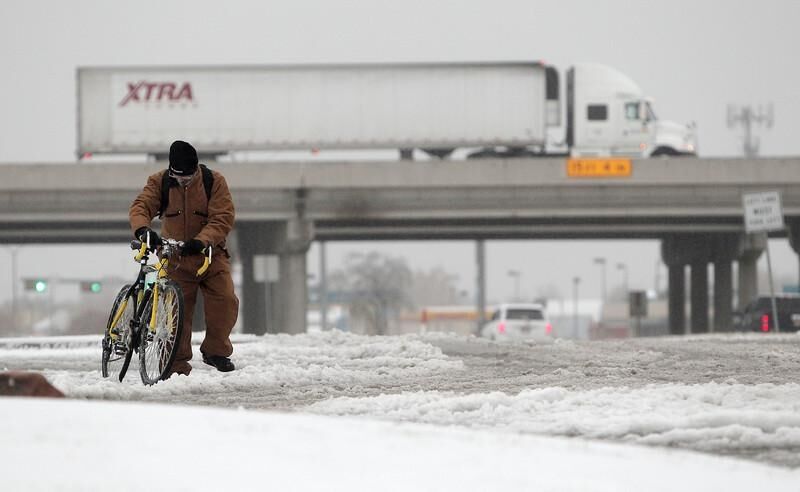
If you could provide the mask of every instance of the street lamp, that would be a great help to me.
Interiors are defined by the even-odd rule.
[[[628,268],[626,264],[622,263],[617,263],[617,269],[623,271],[623,281],[624,299],[627,299],[628,293]]]
[[[602,257],[594,258],[593,263],[601,266],[601,302],[604,310],[606,298],[606,258]]]
[[[514,301],[520,301],[520,289],[519,291],[521,272],[518,270],[508,270],[508,275],[514,278],[515,285],[514,292]]]

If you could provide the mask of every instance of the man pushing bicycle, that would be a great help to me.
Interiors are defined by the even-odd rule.
[[[206,334],[200,348],[203,362],[224,373],[236,369],[230,358],[233,350],[230,340],[230,334],[238,316],[239,301],[234,291],[226,239],[234,224],[235,210],[225,178],[219,173],[199,164],[196,150],[188,143],[177,139],[170,147],[168,169],[151,175],[142,191],[132,203],[129,213],[130,223],[134,236],[154,248],[160,244],[160,236],[150,228],[151,220],[158,215],[162,220],[161,235],[185,242],[179,261],[170,262],[168,269],[169,277],[179,283],[184,296],[185,318],[177,352],[170,373],[188,375],[192,368],[189,362],[192,357],[191,337],[193,313],[199,287],[203,294],[206,325]],[[212,261],[207,271],[198,277],[196,273],[209,253]]]

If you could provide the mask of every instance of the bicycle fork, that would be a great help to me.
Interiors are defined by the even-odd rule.
[[[130,340],[125,356],[125,361],[119,375],[119,381],[122,382],[127,371],[134,351],[139,352],[143,325],[141,321],[148,301],[152,294],[152,291],[138,292],[141,297],[133,317],[130,321],[130,328],[129,332]]]

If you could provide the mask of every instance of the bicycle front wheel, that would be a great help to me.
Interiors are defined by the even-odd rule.
[[[142,326],[139,350],[140,364],[140,373],[143,383],[147,385],[152,385],[165,378],[170,374],[170,370],[178,349],[178,344],[183,330],[184,308],[184,300],[182,292],[178,284],[168,279],[160,284],[156,302],[155,323],[151,327],[151,317],[153,313],[153,298],[149,300],[141,319]]]
[[[108,319],[106,328],[102,342],[102,348],[101,369],[102,377],[108,377],[110,373],[119,371],[120,367],[129,347],[130,338],[129,334],[130,328],[130,321],[134,318],[135,307],[134,303],[129,298],[122,313],[118,312],[122,306],[126,295],[131,285],[129,284],[122,287],[115,299]]]

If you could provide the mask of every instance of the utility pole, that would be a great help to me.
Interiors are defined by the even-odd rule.
[[[768,129],[772,128],[774,120],[774,112],[772,103],[769,103],[766,108],[759,106],[757,110],[750,106],[736,106],[730,103],[727,109],[727,125],[731,129],[738,125],[742,126],[744,130],[743,145],[743,153],[745,158],[754,158],[759,154],[760,139],[752,134],[752,128],[754,124],[763,124]]]
[[[578,338],[579,328],[578,314],[579,310],[578,308],[579,300],[578,289],[581,279],[580,277],[576,276],[573,279],[573,334],[574,338]]]
[[[617,264],[617,269],[623,271],[623,285],[624,299],[628,299],[628,269],[627,264],[621,262]]]
[[[18,246],[11,246],[10,249],[12,264],[12,305],[12,329],[15,329],[18,315],[18,296],[17,292],[18,276]]]
[[[486,303],[485,282],[486,278],[485,265],[485,241],[479,238],[476,242],[476,254],[477,272],[476,287],[477,321],[476,333],[479,334],[482,327],[486,320],[485,312],[486,308]]]

